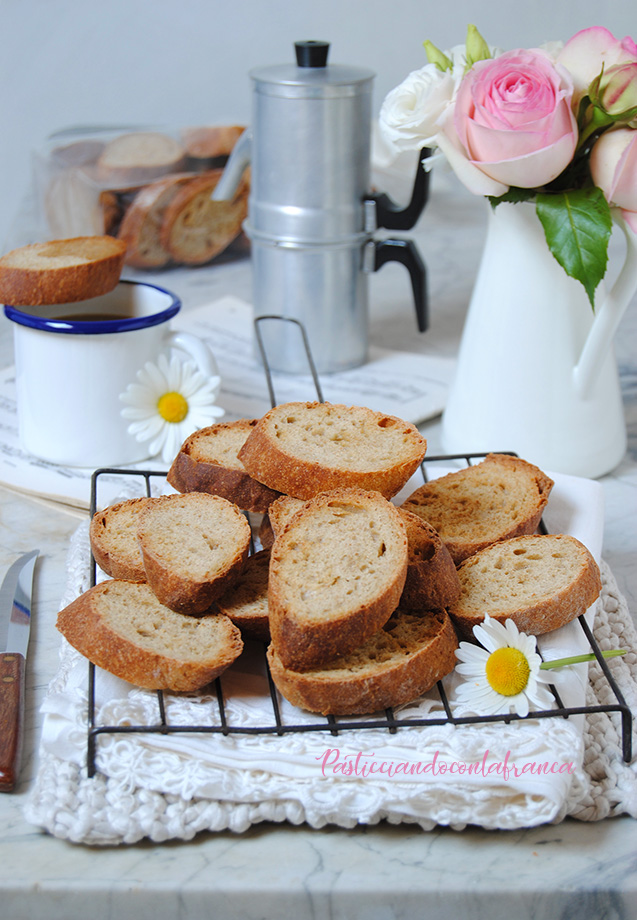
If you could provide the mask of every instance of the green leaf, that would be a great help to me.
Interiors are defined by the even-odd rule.
[[[536,209],[538,217],[543,226],[550,251],[568,275],[583,285],[593,309],[595,290],[605,274],[608,260],[608,245],[612,228],[611,211],[602,191],[596,187],[551,193],[541,193],[537,195]]]
[[[536,196],[538,190],[525,188],[510,187],[506,193],[498,197],[491,196],[487,196],[494,210],[498,204],[505,202],[510,203],[518,203],[530,200]]]

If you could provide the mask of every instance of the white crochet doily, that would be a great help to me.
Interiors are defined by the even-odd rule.
[[[261,821],[351,827],[358,823],[415,823],[427,831],[439,824],[461,829],[468,825],[508,829],[560,821],[567,815],[588,822],[623,813],[637,817],[637,778],[634,767],[622,761],[621,724],[618,714],[594,713],[585,716],[583,733],[575,720],[557,718],[455,728],[449,725],[400,732],[400,741],[387,740],[387,733],[369,729],[354,738],[344,731],[336,741],[325,733],[215,737],[207,743],[215,752],[206,764],[196,755],[176,752],[173,738],[125,735],[100,736],[98,774],[88,779],[83,760],[57,756],[42,742],[38,777],[26,808],[27,820],[68,841],[97,845],[192,838],[201,831],[230,830],[240,832]],[[338,744],[342,749],[378,751],[389,757],[419,759],[439,750],[442,759],[472,762],[488,749],[497,761],[513,750],[517,759],[541,759],[548,750],[557,762],[574,762],[576,769],[566,785],[521,783],[469,785],[443,777],[435,783],[327,778],[308,765],[321,750]],[[637,636],[626,604],[607,565],[602,563],[603,588],[594,629],[600,648],[629,648],[629,653],[608,663],[630,709],[637,712]],[[60,671],[49,691],[67,701],[69,731],[59,735],[72,746],[86,746],[86,691],[68,692],[69,675],[77,664],[77,653],[63,642]],[[114,699],[103,706],[110,725],[144,717],[154,695],[134,690],[124,699]],[[586,706],[615,705],[616,699],[598,664],[590,666]],[[79,536],[72,592],[85,589],[86,539]],[[192,719],[190,708],[200,703],[182,696],[174,702],[173,719]],[[237,718],[250,718],[249,698],[247,708],[232,713]]]

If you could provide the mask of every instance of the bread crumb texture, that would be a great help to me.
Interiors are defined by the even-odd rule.
[[[413,430],[408,424],[397,418],[365,410],[335,406],[325,406],[321,408],[317,404],[312,406],[300,406],[286,413],[278,420],[272,422],[272,432],[278,443],[290,454],[323,464],[342,465],[353,470],[380,469],[392,464],[405,449],[409,450],[414,441]]]
[[[342,487],[359,487],[379,492],[388,498],[396,494],[408,480],[426,454],[426,442],[415,426],[403,420],[362,407],[312,402],[283,404],[272,409],[261,418],[239,452],[239,457],[251,476],[273,489],[300,499],[308,499],[319,493]]]
[[[540,539],[508,546],[506,542],[495,545],[489,553],[474,559],[473,564],[468,563],[462,571],[461,594],[465,609],[480,609],[535,600],[540,596],[557,592],[568,586],[578,575],[587,562],[578,555],[572,556],[552,541],[548,545]]]
[[[149,585],[110,579],[87,590],[58,614],[57,627],[70,644],[94,664],[139,687],[180,691],[194,691],[208,684],[227,668],[241,653],[243,646],[239,630],[225,615],[213,613],[198,617],[190,617],[173,611],[160,603]]]
[[[386,508],[366,501],[368,493],[363,493],[363,502],[359,504],[346,498],[334,497],[310,508],[295,517],[276,545],[275,577],[280,601],[283,605],[293,607],[296,617],[314,621],[333,617],[335,610],[366,605],[372,601],[397,568],[405,565],[406,537],[399,520],[391,513],[389,504],[379,496]]]
[[[238,544],[243,550],[249,547],[250,533],[249,524],[236,507],[223,498],[202,493],[187,493],[183,495],[164,496],[148,505],[140,515],[139,534],[143,551],[163,560],[172,567],[182,566],[184,571],[191,579],[202,580],[213,579],[236,553]]]
[[[430,642],[440,631],[445,616],[444,612],[431,612],[426,616],[418,616],[397,609],[386,624],[362,645],[347,655],[340,656],[313,673],[316,679],[324,681],[345,680],[349,677],[370,672],[376,673],[392,668],[421,649],[423,645]]]
[[[518,458],[502,455],[491,454],[481,463],[447,474],[420,487],[402,504],[402,508],[418,515],[433,526],[448,547],[456,563],[493,542],[521,534],[532,533],[536,530],[553,485],[552,480],[536,467]]]
[[[235,422],[221,423],[201,429],[189,438],[187,451],[194,460],[218,465],[227,468],[242,471],[246,470],[238,458],[238,454],[248,435],[256,423],[256,420],[241,419]]]
[[[175,612],[160,604],[152,592],[143,586],[133,585],[129,588],[124,588],[119,581],[108,582],[102,593],[101,615],[106,626],[141,649],[161,653],[178,660],[204,662],[208,661],[218,645],[227,638],[228,628],[222,618],[214,616],[190,617]]]
[[[463,636],[470,638],[473,625],[482,622],[486,613],[502,622],[510,617],[522,632],[538,635],[557,629],[584,613],[600,594],[601,578],[597,564],[587,548],[573,536],[561,534],[545,535],[525,535],[493,544],[465,560],[458,568],[461,588],[459,599],[450,605],[449,612]]]

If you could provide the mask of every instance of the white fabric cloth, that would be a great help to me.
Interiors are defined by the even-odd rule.
[[[379,728],[277,734],[107,733],[99,736],[96,777],[86,776],[87,662],[62,639],[60,668],[45,701],[40,770],[26,812],[29,821],[64,839],[91,844],[131,843],[146,837],[158,841],[174,838],[189,839],[201,830],[242,830],[262,820],[350,827],[358,823],[418,823],[425,831],[439,824],[460,828],[470,824],[507,829],[558,821],[568,814],[590,820],[625,811],[637,817],[637,786],[633,770],[622,762],[617,716],[604,714],[455,726],[449,724],[404,728],[393,734]],[[600,484],[558,475],[545,519],[550,531],[573,533],[600,559],[603,512]],[[222,678],[227,722],[233,726],[274,724],[261,647],[254,644]],[[156,695],[96,670],[97,725],[149,725],[159,721]],[[602,647],[635,647],[633,623],[605,563],[603,595],[586,616],[591,626],[595,612]],[[616,702],[598,666],[578,665],[552,672],[565,707]],[[196,725],[218,724],[218,706],[214,694],[166,694],[166,714],[169,724]],[[89,586],[88,524],[82,524],[74,536],[69,557],[69,579],[63,605]],[[589,650],[581,627],[574,623],[541,639],[544,657],[554,658]],[[632,653],[611,663],[630,705],[635,702],[637,663]],[[399,718],[444,716],[436,691],[396,712]],[[317,722],[317,718],[280,701],[283,725]],[[453,707],[454,674],[444,682]]]

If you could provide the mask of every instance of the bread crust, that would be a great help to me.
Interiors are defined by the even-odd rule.
[[[322,665],[339,655],[356,648],[384,624],[398,605],[405,581],[407,566],[407,540],[404,522],[397,509],[379,494],[359,489],[341,489],[319,494],[295,514],[275,540],[271,550],[268,595],[270,630],[273,644],[284,667],[303,669]],[[301,544],[301,550],[310,560],[304,570],[310,580],[319,567],[332,560],[335,549],[334,539],[340,539],[336,531],[322,543],[311,538],[306,540],[303,534],[308,527],[313,528],[317,517],[329,514],[331,508],[345,516],[354,508],[373,513],[374,519],[382,529],[384,545],[394,558],[394,564],[373,596],[361,597],[345,602],[341,610],[333,609],[325,618],[300,615],[299,611],[305,603],[288,583],[287,565],[289,553]],[[309,579],[302,591],[312,591],[315,584],[323,592],[318,574],[313,586]],[[371,555],[363,564],[374,563]]]
[[[206,612],[217,599],[235,583],[242,571],[248,556],[251,536],[250,525],[238,508],[223,498],[203,493],[165,495],[156,498],[139,513],[138,539],[148,583],[161,603],[175,611],[195,615]],[[226,531],[224,535],[224,557],[212,573],[204,575],[196,574],[178,562],[171,545],[159,544],[156,537],[164,513],[170,519],[174,508],[185,507],[189,505],[194,509],[206,505],[205,515],[214,523],[217,516],[221,516],[227,525],[229,515],[235,532],[232,536]],[[175,526],[180,538],[186,539],[189,529],[194,536],[203,535],[204,551],[208,538],[206,531],[200,531],[195,519],[185,524],[184,516]]]
[[[456,565],[494,542],[536,532],[554,483],[542,470],[520,458],[504,454],[490,453],[482,462],[431,481],[415,490],[402,504],[402,508],[418,515],[436,528],[448,549]],[[481,477],[490,476],[492,495],[502,485],[504,499],[496,498],[496,509],[489,512],[490,518],[487,522],[479,518],[481,499],[478,491]],[[506,479],[512,484],[511,475],[524,484],[524,510],[514,520],[506,519],[509,507]]]
[[[362,407],[351,407],[317,402],[293,403],[276,406],[260,419],[239,452],[239,458],[253,477],[273,489],[299,499],[310,499],[316,494],[338,488],[355,487],[379,492],[387,498],[392,497],[404,486],[426,454],[426,441],[414,426],[403,420]],[[298,450],[292,453],[278,445],[277,426],[285,427],[287,416],[293,417],[296,412],[320,420],[329,417],[330,413],[339,413],[346,419],[356,420],[377,433],[385,428],[396,428],[403,432],[407,445],[402,457],[396,456],[393,461],[382,466],[352,469],[338,464],[338,453],[334,451],[334,465],[312,459],[310,452],[303,453]],[[365,455],[365,442],[361,438],[361,454]]]
[[[114,289],[119,282],[126,251],[125,243],[108,236],[74,238],[33,244],[14,250],[0,258],[0,298],[6,304],[17,306],[36,306],[76,302],[105,294]],[[61,255],[67,264],[55,265],[53,258],[57,254]]]
[[[358,673],[352,666],[352,656],[342,655],[330,664],[329,669],[299,671],[284,667],[273,645],[268,648],[267,657],[273,681],[283,696],[292,704],[309,711],[329,715],[359,715],[371,713],[411,702],[427,691],[456,666],[455,652],[458,642],[449,617],[444,611],[433,612],[424,617],[417,617],[398,608],[386,625],[359,650],[359,656],[369,655],[370,665]],[[423,637],[407,654],[396,655],[387,666],[374,662],[385,631],[389,632],[405,618],[410,618],[420,624]]]
[[[219,495],[234,503],[241,509],[258,513],[265,513],[273,501],[279,498],[280,494],[252,478],[244,468],[240,461],[236,461],[238,468],[233,468],[212,456],[207,459],[197,455],[200,450],[206,451],[205,441],[212,445],[215,438],[223,439],[224,434],[244,431],[246,439],[257,420],[241,419],[234,422],[216,424],[199,430],[188,437],[175,458],[167,475],[168,482],[178,491],[184,493],[195,491]]]
[[[269,513],[265,513],[263,516],[258,528],[258,536],[262,549],[271,549],[274,542],[275,536],[269,517]]]
[[[445,609],[457,599],[460,593],[460,580],[451,555],[436,530],[421,518],[403,509],[399,509],[406,522],[408,545],[408,563],[406,581],[400,601],[400,608],[414,613]]]
[[[216,605],[220,612],[229,617],[241,631],[243,637],[255,639],[266,643],[270,641],[268,606],[268,580],[270,553],[266,550],[262,550],[249,556],[243,571],[234,586],[220,597]]]
[[[584,613],[595,602],[601,591],[601,578],[599,568],[589,550],[574,537],[565,534],[525,535],[491,545],[465,560],[458,568],[461,590],[459,597],[448,609],[460,638],[473,639],[473,626],[483,622],[485,613],[502,624],[508,619],[513,620],[519,630],[531,635],[540,635],[560,628]],[[497,596],[492,590],[485,601],[481,591],[493,577],[493,571],[506,570],[505,565],[515,567],[517,556],[521,566],[523,557],[553,552],[569,556],[575,571],[572,578],[553,590],[544,587],[541,579],[536,576],[529,591],[529,599],[525,602],[520,598],[517,606],[511,590],[515,585],[515,578],[511,577],[507,584],[507,592]],[[533,578],[534,571],[530,568],[528,577]],[[559,560],[554,567],[560,568]]]
[[[239,631],[226,616],[215,614],[199,618],[185,617],[158,605],[148,585],[114,580],[100,583],[82,594],[58,614],[57,627],[71,645],[95,665],[139,687],[180,691],[194,691],[208,684],[222,673],[241,653],[243,646]],[[103,613],[102,599],[104,594],[125,585],[122,595],[131,610],[141,602],[145,604],[155,600],[154,606],[159,616],[173,622],[177,627],[196,631],[209,648],[211,638],[215,638],[217,647],[211,651],[207,660],[184,660],[163,652],[145,648],[114,629],[106,620]]]

